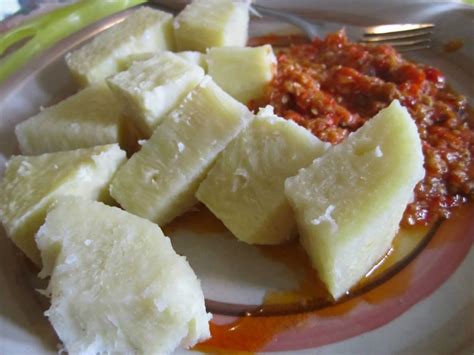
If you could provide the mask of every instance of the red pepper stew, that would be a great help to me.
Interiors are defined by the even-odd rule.
[[[261,100],[250,102],[249,107],[254,110],[267,104],[273,105],[276,113],[305,127],[322,140],[334,144],[341,142],[349,133],[355,131],[394,99],[398,99],[408,110],[416,123],[422,140],[425,159],[426,177],[416,186],[414,202],[408,205],[401,225],[426,225],[441,217],[449,218],[453,208],[466,202],[474,196],[474,131],[466,98],[447,88],[444,75],[436,68],[407,61],[390,45],[369,45],[350,42],[343,31],[320,39],[316,38],[311,43],[297,44],[279,49],[277,56],[278,61],[277,72],[265,95]]]

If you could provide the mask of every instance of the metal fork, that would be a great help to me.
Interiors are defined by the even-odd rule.
[[[267,16],[279,19],[292,24],[299,28],[311,39],[315,37],[321,37],[329,33],[345,28],[347,35],[351,40],[364,43],[382,43],[391,45],[401,52],[417,50],[429,48],[431,43],[431,36],[435,25],[431,23],[409,24],[391,24],[365,27],[343,24],[343,23],[320,21],[312,22],[300,16],[274,9],[267,8],[256,4],[252,4],[251,9],[252,13],[259,17]]]

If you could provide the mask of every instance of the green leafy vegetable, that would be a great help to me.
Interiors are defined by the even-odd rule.
[[[32,20],[5,33],[0,36],[0,56],[8,48],[21,40],[31,37],[22,47],[0,60],[0,81],[4,80],[22,66],[33,57],[55,43],[82,28],[102,18],[135,5],[145,2],[145,0],[83,0],[56,10]]]

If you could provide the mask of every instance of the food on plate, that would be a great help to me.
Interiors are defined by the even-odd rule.
[[[170,241],[156,224],[130,214],[120,209],[80,198],[79,197],[60,197],[48,214],[45,223],[35,236],[43,264],[42,277],[51,276],[47,290],[51,298],[51,306],[46,314],[69,354],[130,354],[134,353],[153,354],[168,354],[181,345],[189,347],[209,337],[209,320],[212,316],[206,312],[203,295],[199,281],[185,258],[176,254],[171,245]]]
[[[233,46],[245,46],[248,38],[249,6],[246,2],[242,1],[222,0],[194,0],[191,4],[187,5],[185,9],[174,19],[174,31],[176,46],[179,51],[199,51],[205,53],[207,49],[212,47]]]
[[[279,116],[293,120],[309,129],[321,140],[335,144],[341,142],[350,132],[354,131],[395,99],[408,109],[417,126],[422,141],[425,158],[426,176],[416,187],[414,200],[408,205],[402,222],[402,226],[428,225],[441,218],[449,218],[454,208],[474,198],[474,168],[473,149],[474,135],[472,111],[465,97],[452,91],[440,71],[427,65],[410,62],[402,57],[393,47],[386,45],[372,45],[350,42],[343,31],[323,38],[315,38],[311,43],[295,45],[283,48],[277,54],[278,70],[265,96],[249,105],[253,109],[269,104],[275,106],[275,111]],[[263,38],[264,43],[268,43],[269,38]]]
[[[174,54],[180,57],[188,62],[199,66],[204,69],[205,72],[207,72],[207,64],[205,58],[205,54],[200,52],[192,51],[184,51],[180,52],[174,52]],[[159,52],[146,52],[144,53],[132,54],[120,60],[119,63],[118,72],[123,71],[129,69],[132,64],[136,61],[144,61],[149,59]]]
[[[110,190],[111,194],[125,210],[155,222],[163,226],[195,204],[196,200],[194,196],[199,184],[219,154],[227,145],[247,124],[253,116],[246,107],[226,93],[207,76],[184,100],[179,107],[169,114],[157,128],[152,136],[130,160],[119,169],[111,184]]]
[[[319,275],[333,297],[337,299],[358,282],[389,249],[397,231],[406,206],[412,200],[414,187],[424,176],[422,145],[415,123],[406,110],[395,100],[388,108],[382,110],[358,130],[350,135],[340,144],[329,148],[323,156],[317,159],[308,167],[301,170],[298,175],[287,179],[285,183],[285,191],[290,204],[294,209],[301,241]]]
[[[266,88],[272,79],[276,69],[276,59],[270,44],[258,47],[227,47],[213,48],[209,49],[206,58],[208,66],[208,73],[214,80],[221,87],[232,96],[241,102],[247,104],[251,100],[259,99],[264,93]]]
[[[107,79],[107,83],[123,107],[125,115],[134,121],[139,129],[146,137],[150,137],[156,127],[169,112],[176,107],[179,103],[203,78],[205,74],[203,68],[190,63],[171,52],[164,51],[155,54],[150,58],[144,61],[134,61],[128,69],[118,73]]]
[[[82,87],[102,80],[118,71],[119,61],[130,54],[174,49],[174,41],[172,23],[173,18],[171,14],[146,7],[142,7],[134,12],[122,22],[98,35],[90,42],[65,56],[66,62],[73,76]]]
[[[140,62],[145,61],[151,58],[156,54],[159,52],[144,52],[142,53],[133,53],[119,60],[118,63],[117,71],[115,73],[111,74],[111,76],[117,73],[127,70],[131,67],[134,62]]]
[[[274,116],[271,106],[261,110],[257,116],[249,125],[221,154],[215,164],[199,187],[195,196],[210,209],[239,240],[252,244],[281,244],[296,235],[296,226],[293,214],[284,193],[284,183],[286,178],[296,175],[299,169],[309,165],[314,159],[322,154],[329,144],[322,142],[304,128],[291,121]]]
[[[203,53],[196,51],[183,51],[179,52],[176,52],[176,56],[177,55],[189,62],[199,66],[203,68],[206,73],[207,73],[208,68],[206,60],[206,55]]]
[[[47,210],[57,197],[63,195],[76,195],[95,200],[109,201],[108,185],[118,167],[126,160],[125,153],[115,144],[63,152],[49,153],[37,156],[15,156],[8,160],[4,178],[0,183],[0,218],[8,235],[17,246],[34,262],[39,265],[40,261],[39,254],[34,241],[34,235],[43,222]]]
[[[373,268],[393,268],[386,258],[405,210],[404,225],[428,224],[473,196],[472,129],[467,121],[467,101],[446,88],[442,74],[434,68],[406,62],[391,47],[350,43],[342,32],[310,42],[272,49],[270,35],[257,47],[246,47],[250,1],[195,0],[175,19],[169,14],[147,8],[136,9],[128,18],[65,57],[72,74],[85,89],[17,126],[16,132],[23,153],[32,154],[68,149],[64,152],[11,158],[0,186],[0,218],[12,240],[38,265],[43,264],[42,277],[51,277],[47,292],[51,297],[51,309],[46,313],[69,353],[169,353],[179,345],[190,346],[211,336],[200,283],[184,258],[176,255],[160,228],[191,208],[200,199],[240,241],[250,244],[280,245],[297,234],[310,259],[306,260],[293,249],[297,243],[257,248],[264,255],[278,256],[306,289],[290,291],[292,297],[265,295],[262,314],[268,310],[301,310],[339,299],[350,290],[361,290],[359,281]],[[128,162],[118,144],[68,151],[75,148],[112,143],[119,143],[133,154]],[[305,268],[310,260],[328,290]],[[123,210],[94,201],[117,202]],[[233,335],[217,325],[215,334]],[[228,324],[230,333],[241,324]]]
[[[90,86],[53,106],[46,108],[36,115],[18,124],[14,130],[19,143],[22,154],[29,155],[35,155],[44,153],[77,149],[115,143],[125,144],[126,129],[119,104],[105,83],[101,82]]]

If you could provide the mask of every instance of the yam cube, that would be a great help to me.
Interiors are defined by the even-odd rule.
[[[121,115],[121,107],[104,81],[90,86],[53,106],[47,108],[36,115],[17,125],[15,131],[22,154],[32,155],[83,148],[115,143],[121,143],[125,141],[124,121]]]
[[[210,78],[206,77],[186,98],[180,106],[170,114],[156,130],[153,135],[142,147],[117,173],[112,182],[110,189],[111,194],[125,210],[153,221],[162,226],[194,205],[196,201],[194,195],[200,183],[220,152],[226,147],[228,143],[240,133],[252,116],[246,107],[235,100],[218,87]]]
[[[203,294],[199,281],[185,258],[176,254],[169,240],[157,225],[117,208],[75,197],[62,197],[47,215],[46,221],[37,234],[36,238],[44,266],[41,276],[51,276],[48,288],[51,298],[51,306],[46,314],[69,354],[168,354],[175,350],[180,344],[189,347],[209,337],[209,324],[210,314],[206,313]]]
[[[118,145],[114,144],[70,151],[44,154],[37,156],[14,156],[7,163],[4,179],[0,183],[0,219],[4,226],[8,235],[17,246],[34,262],[39,265],[40,261],[39,254],[34,241],[34,235],[43,222],[47,210],[57,197],[63,195],[76,195],[95,200],[109,201],[108,185],[119,165],[126,161],[125,152],[121,150]]]
[[[141,53],[131,54],[125,57],[120,59],[118,63],[118,69],[117,73],[120,72],[128,70],[135,62],[140,62],[145,61],[151,58],[155,55],[161,52],[144,52],[146,53]]]
[[[360,280],[389,249],[407,205],[412,199],[415,186],[424,176],[422,147],[415,123],[405,108],[395,100],[389,107],[383,110],[340,144],[332,147],[321,157],[315,160],[309,167],[302,169],[297,176],[287,179],[285,186],[286,195],[295,212],[302,244],[310,257],[321,278],[334,298],[339,298]]]
[[[113,92],[122,104],[126,115],[135,120],[137,126],[146,137],[150,137],[153,131],[165,116],[180,103],[185,96],[202,80],[205,74],[202,68],[190,63],[170,52],[161,52],[154,55],[149,60],[133,62],[129,69],[106,79]]]
[[[291,121],[273,115],[273,108],[269,106],[260,112],[245,131],[240,134],[221,154],[196,193],[196,197],[210,209],[239,240],[252,244],[279,244],[288,240],[295,235],[296,227],[294,216],[284,193],[284,183],[287,178],[296,174],[299,169],[306,166],[323,153],[327,146],[304,128]]]
[[[194,51],[181,51],[183,52],[178,52],[175,54],[179,56],[183,59],[189,62],[190,63],[200,66],[206,73],[208,69],[206,58],[206,55],[200,52]]]
[[[184,51],[182,52],[176,52],[175,54],[188,62],[199,66],[204,69],[206,73],[207,69],[206,55],[200,52],[192,51]],[[130,68],[133,63],[137,61],[144,61],[149,59],[158,53],[156,52],[148,52],[144,53],[132,54],[121,60],[119,64],[119,71],[124,71]]]
[[[172,24],[173,16],[165,12],[143,7],[134,12],[122,22],[98,35],[90,42],[65,56],[66,62],[72,74],[82,87],[102,80],[118,71],[119,61],[132,53],[153,52],[160,50],[174,50],[174,41]]]
[[[215,82],[236,99],[245,104],[251,100],[260,98],[264,93],[264,91],[272,79],[276,70],[277,61],[270,44],[258,47],[231,47],[211,48],[207,53],[208,72]]]
[[[228,0],[195,0],[187,6],[175,19],[174,24],[174,32],[177,49],[182,52],[187,50],[205,52],[209,48],[213,47],[232,46],[245,46],[248,38],[249,7],[247,3],[243,2]]]

